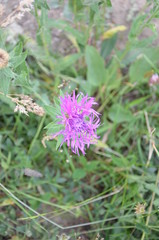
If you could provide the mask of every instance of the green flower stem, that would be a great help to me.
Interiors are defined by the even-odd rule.
[[[34,146],[35,142],[37,139],[43,126],[43,124],[45,120],[46,116],[43,116],[43,117],[40,123],[36,133],[30,145],[30,147],[28,151],[28,153],[29,155],[31,151]]]
[[[71,168],[73,172],[75,171],[75,167],[71,158],[65,145],[63,145],[64,151],[69,161]]]

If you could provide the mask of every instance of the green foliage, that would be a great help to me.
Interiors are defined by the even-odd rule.
[[[111,120],[116,123],[120,123],[124,122],[131,121],[133,117],[132,113],[127,109],[122,106],[123,105],[118,104],[114,104],[110,109],[109,114],[110,115],[108,115]]]
[[[87,46],[85,55],[87,66],[87,77],[89,84],[90,84],[94,86],[99,86],[103,83],[105,82],[106,78],[106,73],[104,65],[104,61],[103,60],[95,48],[91,46]]]
[[[84,234],[90,239],[95,239],[98,232],[105,239],[158,239],[158,217],[159,195],[158,185],[159,179],[158,169],[159,123],[159,88],[157,84],[150,87],[149,80],[153,73],[159,73],[159,49],[155,42],[157,34],[153,19],[159,17],[159,6],[158,1],[147,1],[149,13],[145,9],[134,17],[132,24],[123,48],[119,44],[121,39],[116,33],[106,40],[102,39],[103,33],[110,29],[110,25],[105,17],[109,10],[113,11],[113,5],[110,0],[57,0],[49,1],[35,0],[32,12],[37,22],[36,41],[33,41],[24,35],[17,38],[15,44],[7,40],[7,34],[6,29],[0,29],[0,47],[8,52],[10,58],[8,65],[0,70],[0,157],[1,161],[0,178],[0,188],[1,192],[0,205],[0,239],[56,239],[56,235],[61,236],[62,229],[54,225],[67,226],[78,225],[67,230],[72,240]],[[77,93],[81,92],[95,97],[98,104],[95,108],[100,112],[101,124],[97,131],[100,136],[99,142],[87,149],[86,156],[76,156],[65,144],[61,148],[62,134],[46,143],[46,149],[42,144],[42,140],[64,128],[58,124],[57,115],[61,114],[59,103],[59,96],[63,96],[66,92],[70,93],[75,89]],[[14,112],[15,104],[11,99],[18,94],[28,95],[45,110],[45,116],[41,117],[32,113],[28,116]],[[145,213],[141,216],[136,214],[134,208],[137,203],[145,203]],[[27,168],[40,172],[44,177],[26,176],[25,172]],[[63,17],[52,18],[49,14],[51,9],[62,11]],[[60,35],[58,42],[64,41],[64,48],[55,44],[54,39],[57,33]],[[142,34],[148,28],[151,32],[151,36],[145,38]],[[119,36],[124,36],[122,31]],[[38,217],[35,212],[39,212]],[[85,223],[90,223],[87,227]]]
[[[102,42],[101,47],[101,56],[105,59],[108,57],[114,48],[117,40],[117,35],[115,34],[112,38],[106,39]]]

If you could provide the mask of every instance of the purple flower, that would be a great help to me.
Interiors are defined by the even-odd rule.
[[[56,117],[61,120],[57,123],[63,126],[63,129],[53,135],[53,138],[62,134],[63,138],[60,146],[62,146],[64,142],[66,142],[68,147],[71,147],[72,152],[73,152],[79,155],[79,149],[85,156],[85,146],[89,147],[91,145],[89,144],[94,144],[96,143],[99,136],[97,136],[96,130],[100,124],[99,113],[95,111],[92,107],[92,106],[98,104],[94,101],[93,97],[84,96],[82,93],[75,96],[75,91],[73,91],[73,97],[68,94],[62,97],[61,95],[60,100],[61,115],[56,116]]]
[[[149,86],[151,86],[159,84],[159,75],[156,73],[152,75],[149,81]]]

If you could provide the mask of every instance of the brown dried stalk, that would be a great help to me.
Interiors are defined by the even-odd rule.
[[[42,142],[43,147],[46,148],[46,141],[50,141],[52,138],[53,137],[46,135],[48,136],[44,136],[41,142]]]
[[[33,4],[34,0],[22,0],[21,2],[20,0],[18,7],[17,5],[16,9],[11,12],[5,19],[0,22],[0,27],[5,27],[12,23],[16,20],[18,19],[18,20],[22,18],[24,16],[25,12],[31,12],[29,11],[33,8]],[[0,6],[0,17],[2,16],[5,10],[2,4]]]

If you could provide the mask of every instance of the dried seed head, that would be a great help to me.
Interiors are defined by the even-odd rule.
[[[29,116],[28,113],[23,105],[16,105],[15,110],[14,108],[14,112],[18,112],[19,110],[19,112],[24,114],[28,116]]]
[[[44,109],[34,102],[33,103],[33,99],[26,95],[20,94],[22,95],[14,95],[17,97],[11,97],[12,102],[16,103],[16,108],[15,106],[14,112],[18,112],[19,110],[19,112],[24,114],[28,116],[28,113],[31,112],[39,116],[43,116],[45,113]]]
[[[67,236],[64,232],[63,234],[59,236],[57,234],[58,239],[61,240],[69,240],[70,238],[70,236]]]
[[[5,50],[1,49],[0,50],[0,69],[5,68],[8,64],[9,59],[9,55]]]
[[[31,9],[32,7],[33,9],[33,4],[34,0],[22,0],[19,4],[20,8],[22,8],[27,7]]]
[[[139,203],[135,206],[134,211],[135,209],[135,214],[144,214],[145,212],[145,208],[146,204],[144,203],[145,204]]]
[[[104,240],[104,238],[100,238],[100,234],[98,233],[95,239],[96,240]]]

